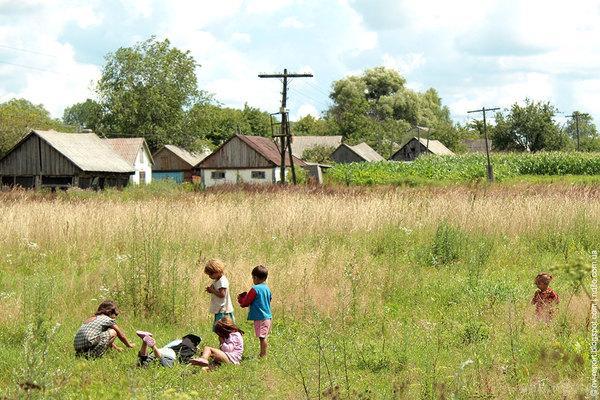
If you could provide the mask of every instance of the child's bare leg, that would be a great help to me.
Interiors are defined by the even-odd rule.
[[[152,345],[152,349],[155,356],[159,359],[161,358],[161,354],[159,350],[155,344],[153,347]]]
[[[259,338],[260,344],[260,352],[259,356],[261,357],[265,357],[267,355],[267,351],[268,347],[267,339],[266,337],[264,338]]]
[[[216,361],[223,363],[230,363],[229,359],[226,354],[222,351],[218,349],[206,346],[203,351],[202,355],[202,359],[203,358],[207,360],[211,357]]]
[[[141,356],[146,356],[147,354],[147,347],[146,343],[142,341],[142,345],[140,349],[138,354]]]

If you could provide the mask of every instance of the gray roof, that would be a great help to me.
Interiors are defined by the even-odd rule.
[[[102,140],[109,144],[117,154],[118,154],[124,159],[129,162],[130,165],[134,166],[140,149],[145,150],[149,156],[151,164],[154,164],[151,154],[147,145],[144,138],[108,138]]]
[[[174,145],[165,145],[164,147],[180,158],[187,163],[192,167],[196,166],[200,162],[209,155],[211,154],[211,150],[206,150],[205,152],[201,153],[194,152],[190,152],[184,149]]]
[[[427,147],[430,152],[436,155],[453,155],[454,153],[438,140],[429,139],[421,138],[417,140],[419,140],[423,145]],[[413,138],[416,140],[418,138]]]
[[[465,139],[461,142],[467,147],[467,151],[472,152],[478,152],[485,153],[486,151],[485,145],[486,141],[487,140],[483,138],[479,138],[477,139]],[[487,141],[489,151],[493,150],[493,145],[492,140],[488,139]]]
[[[134,173],[133,166],[129,164],[106,143],[96,135],[92,133],[65,133],[53,131],[47,131],[33,130],[32,133],[36,134],[83,171],[96,172]]]
[[[291,144],[292,149],[292,153],[295,157],[302,158],[305,150],[318,146],[337,148],[341,144],[342,140],[342,135],[336,136],[293,136],[293,140]]]
[[[371,162],[378,161],[382,161],[385,159],[373,149],[369,145],[363,142],[356,145],[352,146],[345,144],[344,145],[351,149],[355,153],[360,157],[366,161]]]

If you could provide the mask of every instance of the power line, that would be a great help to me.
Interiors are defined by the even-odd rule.
[[[0,48],[3,48],[33,54],[40,55],[53,58],[57,58],[57,56],[32,50],[21,48],[0,44]]]
[[[482,107],[482,109],[476,110],[468,111],[468,113],[476,113],[483,112],[483,125],[485,145],[487,161],[487,174],[488,182],[493,182],[494,178],[492,166],[490,160],[487,132],[486,116],[486,112],[500,110],[499,107],[492,108],[488,108]]]
[[[58,72],[51,70],[39,68],[25,65],[14,63],[4,61],[0,61],[1,64],[4,64],[19,67],[34,70],[44,72],[48,72],[58,74],[62,74]]]

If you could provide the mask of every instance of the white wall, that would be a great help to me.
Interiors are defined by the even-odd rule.
[[[279,181],[279,168],[274,168],[262,169],[259,168],[255,169],[222,170],[204,169],[202,171],[202,180],[206,188],[209,187],[220,184],[253,183],[262,183],[269,184],[273,183],[273,174],[276,173],[276,181]],[[253,171],[260,171],[265,172],[265,179],[253,179],[251,176]],[[212,171],[225,173],[225,179],[212,179]]]
[[[141,147],[139,151],[134,164],[135,174],[131,175],[130,181],[134,184],[140,184],[140,171],[145,171],[145,184],[151,183],[152,179],[152,166],[150,156],[145,147]]]

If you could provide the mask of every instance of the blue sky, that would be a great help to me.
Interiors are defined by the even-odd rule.
[[[0,0],[0,101],[23,97],[46,106],[54,116],[60,117],[65,107],[93,96],[93,84],[99,77],[105,54],[122,46],[129,46],[152,35],[169,38],[176,47],[190,51],[201,66],[197,70],[199,86],[227,106],[240,107],[245,103],[273,112],[278,109],[281,88],[279,81],[256,78],[258,73],[283,71],[314,72],[315,78],[292,80],[288,103],[292,119],[308,114],[318,115],[330,105],[328,94],[333,81],[375,66],[384,65],[397,70],[406,77],[408,86],[417,90],[436,88],[457,122],[468,118],[466,111],[484,106],[508,107],[527,98],[553,102],[565,115],[575,110],[591,113],[597,123],[600,119],[600,4],[593,0],[576,0],[569,2],[530,0],[479,1],[389,0],[372,1],[362,0],[234,0],[206,1],[98,0],[78,1]]]

